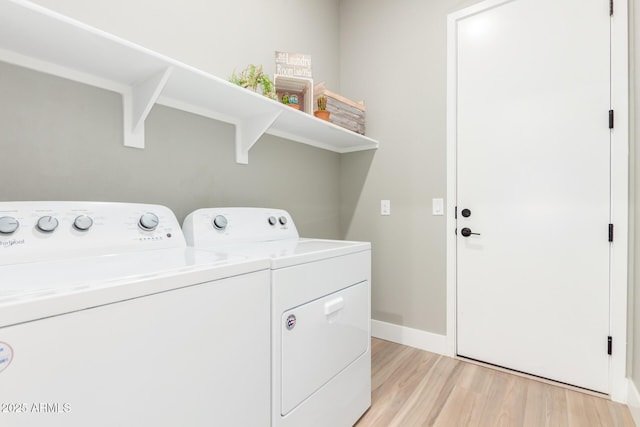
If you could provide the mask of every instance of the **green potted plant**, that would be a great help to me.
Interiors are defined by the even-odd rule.
[[[299,110],[300,108],[299,104],[298,95],[294,94],[290,94],[286,91],[281,97],[281,102],[286,105],[295,109]]]
[[[298,96],[296,94],[292,94],[290,95],[289,96],[288,105],[293,108],[298,110],[300,109],[299,100]]]
[[[330,116],[330,112],[326,110],[327,101],[327,97],[323,95],[319,95],[317,99],[317,104],[318,108],[314,113],[315,116],[323,120],[328,121]]]
[[[262,66],[258,66],[251,64],[239,73],[234,72],[228,81],[237,85],[254,91],[274,100],[277,100],[274,84],[263,71]]]

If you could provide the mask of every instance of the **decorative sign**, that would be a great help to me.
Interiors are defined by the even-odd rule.
[[[311,59],[311,55],[282,52],[276,51],[275,54],[275,59],[276,65],[275,74],[283,76],[294,77],[312,78]]]

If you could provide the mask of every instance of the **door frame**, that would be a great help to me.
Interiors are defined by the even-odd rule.
[[[628,387],[626,375],[627,343],[628,239],[629,177],[629,130],[628,7],[626,1],[616,1],[611,23],[611,107],[615,112],[615,126],[611,133],[611,221],[614,225],[615,234],[610,253],[610,332],[613,339],[613,346],[609,372],[609,394],[612,400],[626,403]],[[456,238],[455,234],[456,222],[454,215],[457,197],[457,160],[456,153],[457,103],[457,54],[457,23],[462,19],[516,0],[487,0],[448,15],[447,30],[447,210],[447,268],[446,286],[447,290],[446,353],[454,358],[457,354],[456,341],[456,285],[457,281]],[[603,123],[606,123],[607,111],[603,109]],[[606,232],[603,223],[603,239]],[[603,336],[603,352],[605,347]]]

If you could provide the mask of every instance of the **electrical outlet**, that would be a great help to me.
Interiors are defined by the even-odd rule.
[[[383,215],[390,215],[390,200],[381,200],[381,205],[380,214]]]

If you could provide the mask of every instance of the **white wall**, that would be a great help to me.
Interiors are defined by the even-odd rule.
[[[636,206],[640,189],[640,175],[636,170],[636,165],[640,164],[640,152],[636,145],[636,134],[640,118],[640,110],[636,107],[640,101],[640,86],[638,82],[640,78],[640,71],[637,66],[640,55],[640,34],[637,30],[637,26],[640,22],[640,9],[637,0],[629,0],[630,54],[630,144],[629,150],[630,158],[630,209],[629,218],[630,222],[629,251],[629,273],[630,285],[628,299],[629,320],[628,327],[628,369],[631,381],[629,400],[629,404],[636,423],[640,422],[640,397],[638,390],[640,383],[640,316],[636,313],[640,305],[640,281],[638,275],[640,268],[640,240],[637,236],[637,224],[640,224],[640,210]]]

